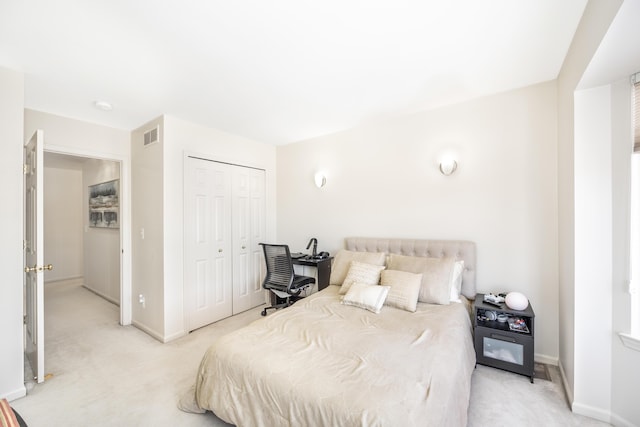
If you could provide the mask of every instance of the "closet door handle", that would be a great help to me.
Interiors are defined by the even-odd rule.
[[[223,251],[222,247],[221,249],[220,247],[218,250],[219,253],[222,253]]]

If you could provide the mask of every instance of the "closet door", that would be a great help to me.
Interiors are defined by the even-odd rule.
[[[232,222],[233,232],[233,313],[235,314],[257,306],[265,302],[264,292],[262,288],[262,282],[265,270],[262,252],[259,243],[263,242],[265,234],[265,171],[243,167],[235,167],[233,177],[233,218]]]
[[[232,315],[232,237],[231,233],[232,187],[232,170],[229,165],[197,159],[188,158],[185,168],[185,295],[185,315],[188,331],[193,330]]]

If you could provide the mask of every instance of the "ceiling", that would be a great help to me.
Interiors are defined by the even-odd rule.
[[[640,24],[640,1],[634,0],[628,0],[623,2],[603,39],[583,75],[579,87],[581,89],[600,86],[625,79],[629,79],[631,75],[640,72]]]
[[[163,113],[263,142],[285,144],[339,131],[366,123],[546,81],[556,78],[587,0],[314,0],[93,0],[2,0],[0,7],[0,66],[25,72],[25,107],[131,131]],[[95,108],[94,102],[102,100],[114,105],[109,113]]]

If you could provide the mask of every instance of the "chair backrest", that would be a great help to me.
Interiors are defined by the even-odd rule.
[[[293,282],[295,273],[288,245],[280,244],[271,244],[259,243],[263,248],[266,266],[266,275],[262,286],[266,288],[272,287],[289,290]]]

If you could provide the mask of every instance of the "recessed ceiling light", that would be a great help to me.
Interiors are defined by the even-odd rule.
[[[114,109],[113,108],[112,104],[106,101],[95,101],[94,105],[97,108],[104,111],[111,111]]]

